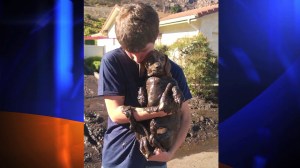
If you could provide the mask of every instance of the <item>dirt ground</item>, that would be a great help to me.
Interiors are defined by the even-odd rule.
[[[218,106],[212,103],[208,103],[198,98],[192,98],[189,103],[192,113],[192,119],[191,128],[188,133],[184,143],[176,153],[174,158],[168,162],[168,168],[183,168],[187,167],[208,168],[214,168],[218,167]],[[84,80],[85,84],[84,88],[85,100],[85,115],[84,122],[85,120],[84,143],[85,147],[84,158],[85,168],[101,167],[101,153],[103,141],[103,136],[106,130],[107,114],[103,99],[97,96],[97,79],[92,75],[85,75]]]

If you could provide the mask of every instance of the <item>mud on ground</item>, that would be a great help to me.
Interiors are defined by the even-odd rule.
[[[85,123],[84,126],[84,147],[85,145],[84,158],[85,168],[92,168],[101,167],[101,153],[103,141],[103,136],[106,130],[107,119],[108,115],[105,107],[103,99],[97,95],[97,87],[98,89],[97,79],[92,75],[84,75],[84,97],[85,95],[84,106],[85,106],[84,113],[85,113],[84,118]],[[189,105],[191,109],[192,119],[191,128],[188,133],[185,141],[181,148],[176,152],[175,158],[179,158],[188,155],[205,151],[217,150],[218,138],[218,106],[212,103],[208,103],[198,98],[193,98],[189,101]]]

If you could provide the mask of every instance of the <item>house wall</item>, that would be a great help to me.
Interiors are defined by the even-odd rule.
[[[189,22],[185,22],[180,24],[176,24],[165,26],[161,26],[160,28],[161,38],[158,43],[165,45],[170,45],[174,43],[178,38],[186,37],[190,37],[196,35],[200,31],[187,23]],[[193,23],[195,22],[191,23],[197,25],[197,23]]]
[[[202,32],[207,38],[210,44],[210,46],[214,53],[218,54],[218,37],[219,33],[218,28],[218,12],[215,13],[203,16],[199,18],[192,20],[189,22],[187,21],[179,24],[175,24],[164,26],[160,25],[160,29],[161,37],[155,42],[158,44],[170,45],[174,43],[178,38],[186,37],[190,37],[196,35],[200,32]],[[116,39],[115,30],[115,25],[114,23],[110,29],[109,28],[108,34],[108,38],[110,39],[101,39],[97,40],[97,44],[98,46],[102,46],[104,47],[104,51],[105,53],[110,51],[121,46],[120,45],[119,43]]]
[[[114,23],[110,29],[109,29],[108,33],[108,37],[111,38],[116,38],[115,28],[115,24]]]
[[[97,46],[102,46],[104,48],[104,52],[106,53],[119,47],[120,47],[120,45],[117,39],[116,38],[115,29],[115,25],[113,25],[111,29],[110,27],[108,34],[108,38],[106,39],[101,39],[97,40]]]
[[[214,53],[218,55],[218,45],[219,41],[218,37],[219,33],[218,26],[219,28],[218,21],[218,13],[219,12],[215,13],[201,17],[201,21],[200,32],[202,32],[207,38],[210,44],[210,48],[214,51]]]
[[[106,39],[101,39],[97,40],[97,46],[100,46],[104,48],[104,52],[106,53],[116,48],[120,47],[120,45],[117,39],[115,38],[108,38]]]
[[[104,48],[103,46],[89,45],[84,45],[84,58],[85,58],[93,56],[103,56],[104,52]]]
[[[204,36],[206,36],[210,44],[211,49],[218,55],[218,33],[219,35],[218,28],[218,12],[211,14],[202,17],[195,20],[188,21],[178,24],[169,25],[160,27],[161,39],[157,39],[157,43],[166,45],[170,45],[174,43],[178,38],[186,37],[190,37],[196,35],[200,32],[202,32]]]

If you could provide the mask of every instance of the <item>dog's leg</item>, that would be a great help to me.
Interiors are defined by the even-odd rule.
[[[157,131],[159,128],[156,123],[154,119],[152,119],[150,123],[150,133],[151,133],[149,137],[149,142],[151,146],[155,148],[159,148],[163,151],[165,151],[165,150],[162,146],[157,140],[156,137],[157,139]]]
[[[138,98],[137,96],[139,104],[143,107],[145,107],[147,104],[147,93],[144,87],[140,87],[138,91]]]
[[[124,115],[128,118],[130,123],[130,128],[129,126],[130,130],[131,130],[137,134],[136,137],[139,138],[139,134],[140,135],[144,136],[148,134],[148,132],[145,132],[146,130],[142,124],[137,121],[134,117],[133,111],[134,112],[135,112],[135,108],[130,106],[122,106],[122,111]]]
[[[168,97],[168,93],[172,90],[172,85],[173,84],[169,83],[168,84],[162,95],[158,106],[145,107],[142,109],[149,113],[161,111],[165,111],[167,114],[169,111],[167,109],[169,105],[169,103],[171,102],[167,101]]]
[[[172,88],[172,84],[171,83],[167,83],[169,84],[166,86],[166,88],[163,93],[161,97],[160,102],[158,108],[159,106],[159,111],[166,111],[164,112],[169,113],[169,112],[170,111],[166,110],[169,106],[169,103],[171,102],[167,101],[168,97],[168,93],[170,92]]]
[[[140,144],[140,150],[143,155],[148,159],[151,155],[154,155],[152,154],[154,153],[149,150],[150,146],[148,140],[148,138],[147,137],[143,137],[139,140]]]
[[[183,95],[181,91],[178,86],[173,86],[172,88],[173,98],[176,103],[180,106],[182,105],[180,104],[182,104],[184,100]]]

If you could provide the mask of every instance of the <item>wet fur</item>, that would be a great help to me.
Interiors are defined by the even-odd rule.
[[[159,106],[160,100],[164,92],[167,93],[166,99],[163,101],[166,105],[164,111],[170,114],[168,116],[151,119],[149,124],[150,128],[148,129],[150,132],[149,137],[145,138],[140,138],[141,142],[140,150],[147,158],[153,154],[153,152],[156,148],[160,148],[162,151],[166,151],[170,150],[176,139],[177,135],[180,125],[180,119],[181,113],[180,109],[183,101],[183,95],[178,86],[176,80],[172,78],[170,71],[171,67],[170,61],[167,56],[155,50],[154,49],[147,57],[143,62],[143,66],[147,72],[147,78],[145,88],[140,88],[138,96],[139,103],[143,106],[151,107],[154,106]],[[145,142],[146,138],[150,143]]]

